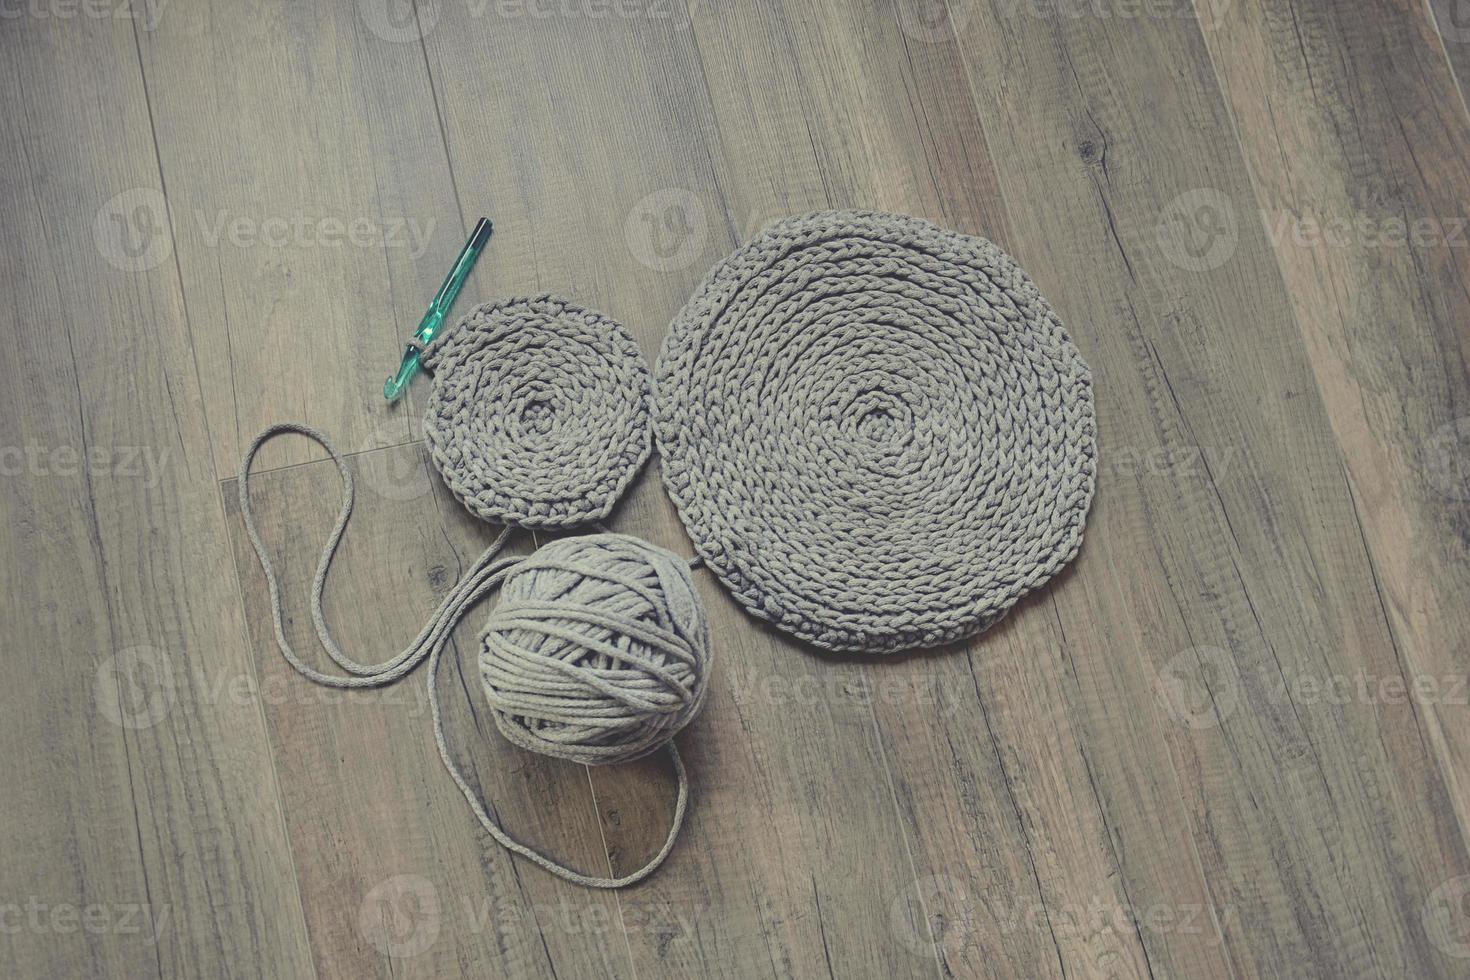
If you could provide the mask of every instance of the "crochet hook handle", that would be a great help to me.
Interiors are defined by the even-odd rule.
[[[396,374],[385,381],[383,393],[390,402],[398,397],[419,368],[422,349],[429,344],[438,331],[493,230],[493,225],[487,218],[481,217],[457,258],[455,263],[433,299],[405,351]]]

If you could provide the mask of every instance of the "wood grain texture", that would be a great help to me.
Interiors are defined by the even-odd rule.
[[[306,930],[283,824],[279,790],[258,700],[217,697],[206,679],[247,679],[253,673],[236,589],[230,580],[227,531],[200,411],[203,399],[192,356],[190,323],[179,287],[133,30],[129,21],[80,17],[62,21],[8,20],[0,39],[9,90],[0,159],[7,339],[0,351],[0,443],[4,448],[0,689],[0,744],[6,760],[0,840],[0,966],[8,976],[300,975],[311,970]]]
[[[1466,11],[1432,3],[1433,12],[1418,4],[1387,3],[1361,8],[1299,12],[1294,21],[1271,5],[1210,40],[1242,37],[1257,44],[1253,57],[1221,47],[1216,57],[1223,88],[1231,98],[1263,215],[1294,298],[1297,320],[1333,422],[1399,669],[1414,693],[1393,708],[1405,718],[1396,737],[1428,746],[1446,794],[1400,789],[1424,808],[1420,819],[1440,829],[1425,859],[1430,874],[1420,903],[1434,911],[1463,881],[1470,792],[1470,712],[1457,692],[1465,677],[1470,545],[1467,406],[1470,402],[1470,298],[1463,288],[1470,270],[1470,176],[1462,147],[1470,136],[1470,118],[1454,75],[1466,66]],[[1262,115],[1297,134],[1268,154]]]
[[[1419,906],[1392,896],[1424,896],[1465,862],[1446,783],[1430,749],[1416,737],[1398,736],[1414,717],[1413,706],[1339,701],[1306,692],[1312,686],[1361,675],[1404,679],[1381,608],[1337,448],[1268,238],[1258,222],[1237,221],[1229,248],[1218,253],[1188,235],[1201,203],[1250,215],[1253,189],[1194,19],[1148,16],[1083,19],[1035,15],[1024,5],[1013,12],[972,10],[961,41],[1016,235],[1014,250],[1067,320],[1097,372],[1101,446],[1230,450],[1228,467],[1211,460],[1159,476],[1147,472],[1100,482],[1096,547],[1076,565],[1072,588],[1053,590],[1076,669],[1085,676],[1132,667],[1126,688],[1111,693],[1090,741],[1106,744],[1122,713],[1151,723],[1154,744],[1167,745],[1180,803],[1151,812],[1145,825],[1109,818],[1125,855],[1155,850],[1160,822],[1180,818],[1188,839],[1159,853],[1197,860],[1233,973],[1278,973],[1310,955],[1326,973],[1425,973],[1450,966],[1424,935]],[[1138,589],[1164,602],[1159,622],[1124,603],[1084,605],[1098,558]],[[1121,870],[1133,902],[1179,906],[1148,857]],[[1136,757],[1093,768],[1104,807],[1135,794],[1125,775]],[[1182,683],[1202,685],[1214,700],[1209,715],[1172,719]],[[1116,493],[1133,512],[1133,531],[1109,534],[1109,505]],[[1098,623],[1124,637],[1124,663],[1105,665]],[[1351,868],[1351,884],[1324,891],[1319,878]],[[1066,274],[1083,257],[1094,274],[1081,279]]]
[[[0,399],[1,742],[12,776],[0,838],[0,963],[7,975],[314,976],[1455,976],[1468,969],[1470,711],[1465,702],[1470,473],[1466,50],[1453,3],[994,0],[429,2],[281,5],[182,0],[124,18],[56,17],[35,5],[0,25],[7,82],[0,175],[10,332]],[[584,892],[507,855],[484,833],[443,769],[430,732],[424,670],[387,689],[346,694],[310,685],[274,649],[266,590],[236,506],[239,451],[265,422],[297,417],[325,429],[350,456],[359,502],[327,590],[326,613],[343,647],[368,662],[392,656],[495,533],[453,502],[418,442],[422,381],[394,408],[376,394],[472,221],[487,213],[497,230],[459,304],[551,290],[625,322],[651,361],[671,318],[711,264],[776,217],[829,206],[900,210],[997,241],[1026,267],[1066,323],[1095,374],[1102,470],[1086,543],[1076,563],[982,638],[939,651],[876,661],[819,654],[752,621],[703,570],[696,578],[715,625],[716,684],[703,714],[679,740],[694,786],[681,842],[654,878],[623,893]],[[665,759],[590,770],[511,749],[484,712],[474,665],[484,606],[463,623],[438,678],[450,748],[481,796],[513,834],[589,872],[629,871],[662,843],[674,788]],[[284,438],[258,458],[252,501],[283,586],[290,639],[316,663],[307,588],[340,494],[336,471],[307,440]],[[609,524],[689,554],[654,460]]]
[[[227,1],[178,5],[138,38],[186,301],[189,308],[216,470],[232,474],[250,437],[284,412],[311,418],[351,452],[407,443],[417,436],[416,411],[382,412],[381,384],[465,239],[430,85],[416,35],[383,11],[399,12],[394,4],[279,4]],[[309,442],[267,447],[259,463],[267,468],[318,457]]]
[[[425,668],[386,690],[348,692],[318,687],[298,675],[276,651],[267,592],[243,526],[234,520],[236,557],[259,662],[267,713],[278,758],[293,850],[320,976],[433,975],[458,970],[457,963],[496,962],[520,976],[621,974],[627,953],[619,944],[589,944],[557,927],[556,903],[568,893],[544,873],[521,873],[481,831],[457,788],[447,777],[431,734]],[[361,453],[352,459],[357,506],[325,595],[324,611],[338,644],[359,662],[379,662],[406,646],[440,599],[491,540],[490,529],[465,513],[437,479],[417,445]],[[475,656],[479,616],[461,628],[437,680],[450,744],[466,776],[514,836],[586,870],[606,870],[606,859],[584,768],[529,755],[498,739],[479,701]],[[289,639],[311,661],[331,665],[317,647],[308,601],[309,584],[339,504],[340,480],[332,463],[320,461],[264,473],[252,485],[252,503],[272,561],[281,576]],[[576,915],[615,921],[614,898],[604,892],[574,895]],[[224,487],[230,515],[239,514],[234,480]]]
[[[1470,631],[1470,540],[1466,525],[1462,422],[1470,402],[1470,298],[1461,287],[1470,273],[1470,164],[1457,149],[1470,140],[1470,123],[1423,7],[1386,3],[1342,10],[1239,9],[1209,40],[1252,172],[1263,222],[1268,229],[1343,457],[1401,674],[1443,693],[1463,671],[1463,639]],[[1405,735],[1426,741],[1436,759],[1461,829],[1470,806],[1470,718],[1459,698],[1419,697]],[[1370,111],[1384,103],[1392,113]]]
[[[1470,84],[1470,10],[1454,0],[1428,0],[1422,8],[1415,6],[1436,34],[1430,41],[1431,48],[1438,44],[1456,79],[1462,107],[1466,100],[1466,86]],[[1420,57],[1416,52],[1415,61]]]

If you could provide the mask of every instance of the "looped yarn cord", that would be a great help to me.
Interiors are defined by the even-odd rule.
[[[713,269],[675,319],[660,354],[654,381],[654,424],[665,483],[691,538],[708,565],[749,611],[818,646],[837,651],[884,652],[943,643],[977,633],[997,621],[1021,596],[1044,583],[1078,552],[1093,491],[1097,454],[1090,372],[1053,312],[1021,269],[994,244],[905,216],[867,212],[821,212],[778,222]]]

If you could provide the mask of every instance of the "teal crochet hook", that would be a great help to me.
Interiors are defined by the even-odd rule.
[[[433,299],[405,351],[396,374],[385,381],[383,392],[385,398],[391,402],[399,396],[419,368],[421,349],[429,344],[437,333],[492,232],[493,226],[487,218],[481,217],[468,240],[459,254],[454,265]]]

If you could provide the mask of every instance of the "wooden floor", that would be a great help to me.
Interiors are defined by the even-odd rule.
[[[0,19],[0,279],[8,330],[0,349],[0,974],[11,976],[511,977],[1470,976],[1470,112],[1470,20],[1449,1],[1372,0],[859,0],[365,0],[355,3],[27,0]],[[369,661],[395,653],[494,532],[457,508],[427,464],[417,420],[426,386],[389,410],[378,389],[477,215],[498,227],[460,303],[552,290],[614,314],[653,358],[669,320],[710,265],[774,217],[833,206],[901,210],[998,241],[1030,271],[1093,367],[1102,468],[1085,546],[1075,565],[993,631],[959,649],[877,662],[822,656],[759,626],[702,571],[719,657],[710,704],[680,742],[693,771],[694,805],[678,848],[651,882],[619,894],[582,891],[506,854],[483,834],[437,759],[421,675],[386,690],[343,696],[297,678],[273,647],[265,591],[234,504],[241,451],[255,430],[282,418],[309,420],[353,453],[359,504],[326,603],[344,645]],[[673,792],[666,762],[590,771],[511,750],[489,726],[473,676],[475,615],[442,679],[451,749],[513,832],[593,872],[634,868],[660,841]],[[292,636],[312,650],[305,593],[337,504],[336,471],[303,439],[264,452],[255,504],[287,590]],[[652,464],[614,526],[691,553]]]

